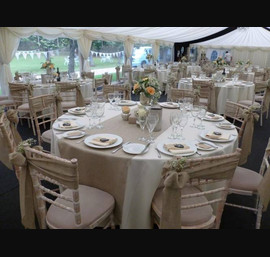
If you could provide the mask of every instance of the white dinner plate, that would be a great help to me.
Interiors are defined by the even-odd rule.
[[[70,131],[64,132],[63,137],[66,138],[71,139],[75,139],[83,137],[85,134],[85,132],[83,131],[78,130],[79,133],[80,131],[80,135],[71,136],[73,135],[70,136],[69,134],[71,134],[73,132],[75,131]]]
[[[217,147],[214,143],[210,142],[202,141],[200,141],[197,143],[196,144],[197,149],[204,151],[212,151],[216,149],[217,149]],[[203,143],[208,145],[212,147],[210,148],[206,149],[204,148],[200,148],[202,147],[198,146],[199,143]]]
[[[174,156],[190,156],[196,153],[197,149],[195,143],[186,141],[185,140],[175,139],[170,139],[172,140],[168,140],[160,142],[157,145],[157,149],[161,152],[167,155]],[[167,144],[172,144],[170,143],[181,144],[185,144],[189,146],[192,151],[192,153],[176,154],[170,152],[164,148],[164,145]]]
[[[208,132],[209,131],[203,131],[200,133],[200,137],[206,140],[214,142],[228,142],[232,141],[235,137],[236,136],[230,135],[230,136],[228,140],[223,139],[225,140],[213,139],[209,138],[205,136]],[[217,131],[220,132],[222,133],[222,131]]]
[[[140,154],[143,150],[145,148],[145,144],[135,143],[131,143],[123,146],[123,151],[130,154]],[[148,152],[149,148],[149,146],[145,151],[144,153]]]
[[[73,121],[75,122],[77,126],[76,127],[68,128],[63,128],[58,126],[62,123],[59,122],[63,122],[65,120],[72,120],[68,118],[65,118],[67,119],[63,119],[62,121],[55,121],[52,127],[53,127],[53,129],[65,131],[74,130],[80,129],[80,128],[84,127],[84,124],[82,122],[78,121]]]
[[[109,134],[94,134],[96,135],[87,136],[89,137],[85,138],[84,143],[88,146],[95,148],[104,149],[110,148],[120,145],[123,141],[122,137],[118,136],[119,135]],[[110,145],[106,146],[102,146],[96,145],[90,142],[95,138],[97,137],[102,137],[117,138],[117,141],[114,143]]]
[[[209,116],[209,114],[211,115],[213,113],[207,113],[206,113],[205,117],[202,119],[209,121],[214,121],[215,122],[224,120],[224,117],[220,115],[216,114],[213,114],[218,117],[218,119],[214,119]]]
[[[130,106],[138,104],[134,101],[128,100],[122,100],[117,104],[120,106]]]
[[[69,113],[76,115],[84,115],[85,113],[85,109],[79,110],[82,108],[80,107],[74,107],[76,108],[72,108],[68,110],[68,114]],[[78,110],[80,111],[75,111]]]
[[[230,123],[224,122],[218,122],[220,123],[216,124],[217,127],[221,129],[230,130],[234,129],[235,127],[236,126]],[[228,124],[228,127],[222,127],[222,123],[223,124],[227,126]]]
[[[157,104],[159,104],[159,105],[166,108],[175,109],[179,108],[179,105],[177,103],[171,102],[162,102]]]

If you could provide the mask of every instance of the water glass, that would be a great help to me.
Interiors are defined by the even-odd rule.
[[[141,115],[143,116],[138,116],[137,120],[138,120],[141,130],[142,128],[142,130],[144,134],[144,130],[147,122],[147,115]],[[146,141],[148,140],[144,137],[146,136],[142,136],[137,139],[140,141]]]
[[[152,133],[156,126],[159,120],[159,115],[156,113],[149,113],[147,118],[147,122],[146,125],[149,132],[150,136],[149,142],[153,143],[154,141],[154,137],[153,139]]]
[[[206,107],[204,106],[200,106],[198,114],[198,118],[200,119],[200,124],[198,125],[197,126],[198,129],[204,129],[205,127],[202,123],[202,121],[206,114]]]
[[[168,138],[172,139],[176,139],[177,137],[177,131],[179,123],[179,119],[180,113],[178,112],[174,112],[170,114],[170,123],[172,126],[172,132],[170,136]]]
[[[95,121],[96,117],[96,113],[97,107],[95,103],[93,103],[91,104],[86,106],[85,111],[87,118],[88,116],[89,122],[89,129],[90,129],[96,126]]]
[[[181,113],[179,116],[179,121],[180,135],[177,135],[177,139],[178,138],[182,140],[186,139],[183,136],[183,130],[186,125],[188,121],[188,115],[184,113]]]
[[[197,118],[200,109],[198,105],[193,105],[192,110],[191,108],[191,112],[193,119],[193,124],[190,125],[190,127],[196,128],[195,122],[196,120],[196,116]]]
[[[97,102],[96,115],[97,116],[99,120],[98,119],[98,124],[95,126],[99,129],[104,127],[101,123],[101,117],[104,115],[105,111],[105,102]]]

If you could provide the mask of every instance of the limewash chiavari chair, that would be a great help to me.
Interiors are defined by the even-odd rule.
[[[255,212],[256,216],[256,223],[255,228],[260,230],[261,225],[262,213],[267,210],[268,204],[270,197],[269,191],[270,185],[270,170],[269,166],[270,158],[270,138],[269,138],[261,164],[259,172],[239,166],[237,167],[231,182],[229,189],[229,194],[234,194],[239,195],[245,198],[245,197],[256,196],[256,202],[255,206],[248,206],[243,202],[239,204],[232,204],[227,200],[225,204],[229,206],[243,209]]]
[[[151,211],[153,224],[155,224],[162,229],[206,229],[219,228],[230,183],[238,163],[240,157],[241,149],[237,148],[234,153],[211,157],[187,159],[181,158],[180,159],[174,158],[163,165],[163,177],[160,185],[156,191],[153,198]],[[181,161],[186,160],[182,164]]]
[[[35,197],[36,197],[38,217],[39,224],[41,229],[83,229],[87,228],[92,229],[96,227],[108,228],[109,227],[114,228],[114,216],[113,214],[115,203],[114,197],[106,192],[96,188],[79,184],[78,169],[78,164],[77,159],[67,160],[42,151],[39,149],[35,149],[25,145],[24,147],[25,157],[28,169],[32,178]],[[46,183],[41,184],[41,181],[47,181],[51,184],[55,184],[65,189],[58,193],[46,187]],[[46,202],[49,203],[49,207],[47,208]]]

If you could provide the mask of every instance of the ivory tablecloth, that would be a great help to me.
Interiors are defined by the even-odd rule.
[[[118,223],[122,229],[142,229],[151,228],[151,222],[150,211],[152,198],[160,182],[163,163],[173,157],[163,154],[161,159],[158,158],[155,146],[160,141],[167,140],[171,132],[169,120],[170,112],[180,111],[177,109],[165,109],[164,107],[162,117],[162,130],[153,134],[157,137],[147,153],[143,155],[130,155],[121,150],[114,154],[110,153],[112,149],[94,149],[87,146],[83,143],[75,143],[81,139],[74,140],[64,139],[62,134],[58,134],[54,129],[51,147],[51,151],[57,155],[67,158],[77,158],[79,165],[79,175],[80,183],[96,187],[106,191],[112,194],[116,200],[115,216],[117,225]],[[92,135],[99,133],[110,133],[118,135],[122,137],[124,141],[140,142],[136,139],[143,134],[138,126],[122,120],[120,111],[111,111],[106,104],[105,118],[103,118],[104,129],[86,129],[86,132]],[[238,144],[237,136],[231,142],[222,144],[217,150],[211,151],[200,151],[203,156],[210,156],[233,152],[236,148]],[[195,128],[191,128],[190,124],[194,121],[190,118],[189,122],[184,129],[184,136],[188,139],[193,140],[200,139],[199,134],[201,131]],[[207,129],[217,129],[214,122],[203,121]],[[88,119],[84,116],[78,118],[88,126]],[[237,130],[233,130],[230,133],[237,135]],[[199,157],[196,153],[192,158]]]
[[[226,80],[225,82],[215,82],[216,104],[216,113],[220,114],[224,114],[226,101],[227,99],[234,102],[237,102],[241,100],[253,100],[255,85],[253,82],[250,82],[238,80],[239,81],[234,82],[230,80]],[[192,80],[189,78],[183,78],[185,79],[180,79],[178,83],[178,88],[181,89],[187,89],[192,90]]]

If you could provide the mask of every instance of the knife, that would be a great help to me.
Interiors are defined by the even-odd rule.
[[[148,142],[143,149],[139,154],[143,154],[147,149],[151,143],[152,142]]]

